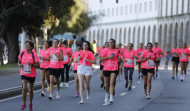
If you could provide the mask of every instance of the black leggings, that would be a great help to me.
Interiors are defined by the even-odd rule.
[[[124,71],[125,77],[126,78],[128,79],[128,72],[129,70],[129,80],[132,80],[133,73],[134,71],[134,67],[124,67]]]
[[[69,78],[69,73],[70,65],[66,64],[64,64],[64,69],[62,69],[61,74],[61,81],[64,82],[64,76],[65,72],[64,74],[66,68],[66,81],[68,84]]]

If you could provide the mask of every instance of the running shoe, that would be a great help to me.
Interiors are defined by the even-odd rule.
[[[90,95],[87,95],[86,98],[88,101],[90,99]]]
[[[75,97],[79,97],[79,93],[76,93]]]
[[[79,103],[79,104],[83,104],[84,102],[82,99]]]
[[[68,88],[69,86],[68,82],[67,84],[66,82],[65,87]]]
[[[57,91],[56,99],[59,99],[60,97],[60,93],[58,92]]]
[[[29,105],[29,111],[32,111],[33,109],[32,105],[33,106],[34,105],[30,104]]]
[[[47,92],[50,92],[50,87],[48,85]]]
[[[156,73],[156,79],[158,77],[158,73]]]
[[[49,100],[53,100],[53,98],[49,96],[48,98]]]
[[[173,75],[172,77],[173,81],[175,79]]]
[[[147,99],[151,99],[150,94],[147,94]]]
[[[23,104],[20,109],[20,110],[24,110],[26,108],[26,104]]]
[[[114,103],[114,101],[113,97],[110,96],[110,101],[108,102],[113,103]]]
[[[125,87],[126,88],[128,88],[128,82],[126,82]]]
[[[42,91],[41,94],[42,97],[46,96],[45,95],[44,91]]]
[[[103,81],[100,87],[103,88],[104,85]]]
[[[104,102],[107,103],[109,103],[109,96],[105,96]]]
[[[139,74],[138,79],[140,79],[140,75]]]
[[[131,89],[131,87],[129,87],[128,90],[129,92]]]
[[[62,82],[61,81],[60,87],[64,87],[64,83]]]

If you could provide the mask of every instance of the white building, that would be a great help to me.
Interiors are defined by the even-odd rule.
[[[189,44],[190,39],[189,35],[190,35],[189,27],[190,13],[190,0],[89,0],[88,5],[89,11],[94,15],[99,15],[104,14],[98,21],[94,22],[92,26],[87,30],[87,39],[91,42],[94,40],[98,40],[100,45],[102,45],[111,38],[115,39],[117,43],[127,44],[128,42],[134,43],[134,48],[136,48],[139,43],[143,42],[145,46],[147,42],[158,42],[162,48],[168,43],[173,47],[173,44],[177,42],[180,48],[183,42],[188,42]]]

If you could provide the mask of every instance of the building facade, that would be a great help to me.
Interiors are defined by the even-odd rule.
[[[166,44],[169,44],[172,48],[175,43],[177,43],[179,48],[181,47],[184,42],[189,43],[190,39],[190,33],[189,29],[190,25],[189,23],[190,17],[190,0],[88,0],[88,9],[90,13],[89,16],[97,14],[98,18],[87,31],[86,36],[87,34],[87,39],[91,42],[94,40],[98,40],[98,46],[102,45],[111,38],[115,39],[117,43],[127,44],[129,43],[133,43],[135,49],[141,41],[145,45],[149,42],[158,42],[160,47],[164,48]]]

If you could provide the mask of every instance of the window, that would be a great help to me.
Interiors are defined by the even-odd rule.
[[[176,14],[178,14],[178,5],[179,1],[177,0],[176,9]]]
[[[100,3],[104,2],[102,1],[104,0],[100,0]]]
[[[137,13],[137,4],[135,4],[135,13]]]
[[[140,3],[139,13],[141,13],[142,7],[142,3]]]
[[[132,14],[132,5],[130,5],[130,14]]]
[[[116,0],[116,3],[119,3],[119,0]]]
[[[127,16],[128,11],[128,7],[126,5],[125,9],[125,13]]]
[[[155,0],[155,10],[157,10],[157,0]],[[172,2],[174,1],[172,0],[171,0]]]
[[[123,7],[121,7],[121,15],[123,15]]]
[[[116,16],[118,16],[118,7],[116,7]]]
[[[150,1],[150,12],[152,9],[152,1]]]
[[[184,13],[184,0],[182,0],[182,13]]]
[[[146,12],[147,4],[145,1],[144,12]]]
[[[108,9],[107,11],[107,15],[109,18],[110,10],[111,9]]]
[[[112,16],[114,16],[114,8],[112,8]]]
[[[171,15],[173,15],[173,0],[171,0]]]

